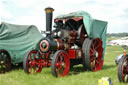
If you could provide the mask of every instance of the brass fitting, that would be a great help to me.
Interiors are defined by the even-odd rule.
[[[55,10],[54,9],[50,7],[46,7],[48,8],[45,8],[45,12],[47,13],[51,13]]]

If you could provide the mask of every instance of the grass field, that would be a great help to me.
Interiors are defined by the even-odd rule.
[[[122,48],[119,46],[108,46],[106,49],[104,63],[104,65],[101,71],[96,72],[84,71],[83,70],[82,65],[79,65],[74,67],[70,70],[69,75],[63,78],[56,78],[52,75],[50,66],[49,68],[43,68],[41,73],[33,75],[28,75],[24,73],[23,69],[18,67],[19,68],[13,67],[13,69],[11,71],[5,74],[0,74],[0,85],[98,85],[98,79],[99,79],[103,77],[110,77],[112,82],[112,85],[128,85],[128,83],[121,83],[118,81],[117,74],[117,67],[115,63],[115,57],[120,54],[123,53],[123,48]]]

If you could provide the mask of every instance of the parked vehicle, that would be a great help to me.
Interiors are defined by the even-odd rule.
[[[128,82],[128,55],[125,50],[124,53],[118,63],[118,78],[120,82]]]
[[[45,9],[46,13],[46,30],[47,31],[41,32],[46,34],[46,37],[43,37],[39,42],[37,45],[37,48],[34,50],[29,51],[25,56],[24,58],[23,67],[25,72],[30,74],[34,73],[38,73],[41,72],[42,68],[51,66],[52,72],[53,75],[57,77],[61,76],[65,76],[68,74],[70,67],[73,67],[73,65],[82,64],[85,70],[97,71],[101,69],[103,65],[104,59],[105,45],[106,47],[105,41],[106,43],[106,36],[107,22],[94,19],[86,12],[83,11],[71,13],[67,15],[61,15],[54,19],[54,24],[55,30],[52,30],[52,14],[54,10],[53,8],[47,8]]]
[[[15,65],[16,64],[23,63],[24,56],[26,53],[27,52],[31,49],[37,48],[36,47],[37,41],[39,41],[42,37],[42,36],[38,30],[34,25],[19,25],[11,24],[3,22],[2,22],[0,26],[0,73],[3,73],[9,71],[11,67],[11,64]]]

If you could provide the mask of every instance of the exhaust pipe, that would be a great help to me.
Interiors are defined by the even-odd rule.
[[[54,9],[50,7],[46,7],[48,8],[45,8],[46,16],[46,37],[50,35],[52,30],[52,17]]]

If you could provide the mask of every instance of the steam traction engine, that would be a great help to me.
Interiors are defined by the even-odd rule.
[[[102,60],[103,53],[102,40],[99,38],[89,38],[89,37],[84,26],[83,19],[83,17],[81,16],[75,17],[57,18],[54,21],[55,25],[54,23],[55,30],[52,31],[52,12],[55,10],[52,8],[47,8],[45,9],[46,13],[46,31],[42,32],[45,33],[46,33],[46,37],[42,38],[37,45],[37,46],[36,50],[32,50],[26,54],[24,59],[23,66],[25,72],[28,73],[36,73],[41,72],[42,68],[51,66],[52,72],[53,75],[57,77],[61,76],[65,76],[68,74],[69,70],[73,65],[82,64],[85,70],[97,71],[101,69],[103,64],[103,58]]]
[[[118,78],[120,82],[128,82],[128,55],[125,50],[122,56],[121,54],[121,59],[119,60],[118,67]]]

